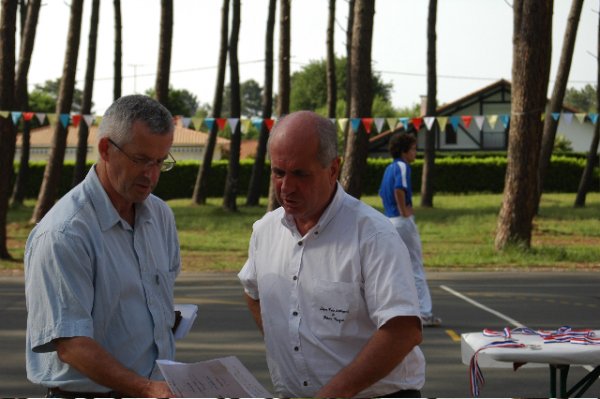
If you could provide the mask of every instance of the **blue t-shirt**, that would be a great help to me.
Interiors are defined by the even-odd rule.
[[[412,206],[411,168],[410,165],[399,158],[396,158],[386,169],[383,176],[379,192],[384,208],[384,212],[387,217],[398,217],[400,214],[396,201],[394,193],[395,189],[403,189],[405,192],[405,201],[407,206]]]

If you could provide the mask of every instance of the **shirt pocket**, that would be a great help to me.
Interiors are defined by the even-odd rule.
[[[311,309],[308,310],[308,321],[310,330],[318,337],[322,339],[331,338],[336,338],[345,335],[350,335],[355,334],[358,330],[358,325],[357,320],[359,308],[360,288],[360,284],[354,283],[320,280],[313,280],[310,295],[310,302]]]

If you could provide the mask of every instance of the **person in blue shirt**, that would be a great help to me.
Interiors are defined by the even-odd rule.
[[[171,114],[164,106],[149,97],[135,95],[122,97],[110,106],[103,117],[97,137],[99,158],[83,181],[60,199],[30,233],[25,250],[25,288],[27,312],[26,363],[28,380],[48,388],[48,397],[166,397],[173,396],[156,365],[156,359],[174,359],[175,347],[172,329],[175,323],[174,302],[174,283],[181,266],[179,245],[173,213],[166,203],[151,194],[159,179],[160,173],[171,169],[176,162],[169,153],[173,141],[174,127]]]
[[[412,199],[411,168],[410,164],[416,159],[417,147],[416,137],[411,134],[402,133],[391,136],[389,144],[389,150],[394,162],[387,166],[382,179],[379,194],[382,199],[385,215],[389,218],[407,247],[409,252],[418,295],[423,326],[437,326],[441,324],[441,318],[434,316],[432,310],[432,302],[423,265],[421,239],[415,222]]]

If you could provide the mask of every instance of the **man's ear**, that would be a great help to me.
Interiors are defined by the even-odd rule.
[[[339,177],[340,171],[341,161],[340,157],[336,157],[332,162],[330,167],[331,175],[332,180],[336,181]]]
[[[107,161],[109,157],[108,152],[109,144],[108,138],[104,137],[99,140],[98,145],[98,151],[102,160]]]

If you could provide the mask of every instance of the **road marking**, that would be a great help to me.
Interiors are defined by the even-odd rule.
[[[506,321],[516,327],[524,327],[526,326],[517,321],[509,317],[478,302],[444,285],[442,285],[439,287],[450,293],[481,309],[486,311]]]
[[[445,330],[447,334],[451,339],[454,342],[460,342],[461,340],[460,336],[453,330],[449,329]]]
[[[526,327],[526,326],[515,320],[511,318],[476,301],[444,285],[440,285],[440,288],[475,306],[492,314],[500,318],[517,327]],[[581,366],[590,372],[595,368],[589,365]],[[450,335],[449,330],[445,331]]]

